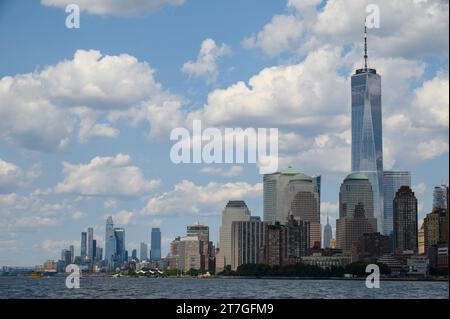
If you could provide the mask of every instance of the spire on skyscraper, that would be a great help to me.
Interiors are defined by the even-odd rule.
[[[367,71],[367,61],[368,57],[367,50],[367,27],[365,23],[364,28],[364,70]]]

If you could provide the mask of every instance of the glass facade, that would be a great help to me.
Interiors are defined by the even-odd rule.
[[[410,172],[404,171],[386,171],[383,173],[384,205],[384,231],[385,235],[391,235],[393,231],[393,203],[396,193],[400,188],[402,186],[407,186],[411,187],[411,176]]]
[[[159,261],[161,258],[161,235],[160,228],[152,228],[151,235],[151,244],[150,257],[151,261]]]
[[[374,216],[377,220],[377,228],[379,232],[384,232],[383,201],[383,163],[382,140],[382,121],[381,98],[381,78],[374,69],[360,69],[351,77],[352,135],[352,171],[364,174],[368,177],[372,185],[374,202]]]

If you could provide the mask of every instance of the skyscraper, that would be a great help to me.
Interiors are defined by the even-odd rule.
[[[140,260],[143,261],[147,260],[148,258],[148,247],[146,243],[145,242],[141,242],[140,245]]]
[[[75,259],[75,256],[74,247],[75,246],[71,245],[69,246],[69,250],[71,254],[71,263],[73,263]]]
[[[210,243],[209,238],[209,226],[203,225],[198,222],[197,224],[193,225],[187,225],[187,236],[195,236],[199,239],[200,243],[201,266],[201,270],[209,270],[209,259],[210,261],[212,243]]]
[[[406,171],[383,171],[383,185],[384,191],[383,195],[384,203],[384,235],[392,235],[393,229],[393,201],[397,192],[401,186],[407,186],[411,187],[411,176],[410,172]]]
[[[263,199],[264,203],[263,214],[263,221],[273,224],[276,222],[280,222],[282,224],[286,224],[289,217],[289,212],[284,211],[285,204],[284,197],[284,193],[289,182],[291,179],[305,177],[313,184],[314,190],[317,194],[317,198],[318,204],[320,199],[319,195],[321,179],[320,175],[313,178],[303,174],[291,166],[287,166],[289,167],[279,172],[264,175],[263,180]],[[316,205],[320,207],[320,204]]]
[[[310,223],[310,238],[309,242],[312,248],[316,242],[321,243],[320,209],[320,198],[321,176],[316,174],[313,178],[300,172],[291,166],[279,172],[264,175],[263,179],[264,213],[264,221],[274,225],[277,221],[282,225],[287,224],[291,214],[297,219]]]
[[[448,201],[448,186],[446,185],[438,185],[440,186],[435,186],[433,190],[433,207],[439,209],[448,209],[447,205]]]
[[[330,244],[332,237],[333,239],[332,229],[331,225],[329,223],[329,218],[327,215],[327,223],[324,228],[323,239],[324,242],[323,245],[324,248],[330,248]]]
[[[239,265],[246,264],[256,264],[260,263],[260,251],[264,244],[265,238],[266,223],[261,221],[260,217],[251,216],[249,221],[233,221],[231,228],[231,266],[233,270],[236,270]]]
[[[411,188],[407,186],[402,186],[397,192],[393,204],[393,245],[395,253],[402,253],[403,251],[410,250],[418,254],[418,228],[417,205],[417,200]]]
[[[92,258],[92,262],[95,262],[97,259],[97,240],[94,239],[92,242],[92,248],[93,246],[92,251],[93,249]]]
[[[225,207],[222,212],[222,222],[219,230],[220,244],[220,248],[219,252],[216,257],[216,270],[219,271],[223,270],[227,265],[231,265],[231,255],[232,253],[231,244],[232,229],[231,229],[233,221],[250,221],[250,212],[245,202],[240,200],[234,201],[229,201]]]
[[[339,218],[336,222],[336,247],[342,249],[344,253],[351,253],[353,244],[364,234],[375,232],[377,220],[373,216],[373,197],[372,186],[367,176],[361,174],[353,173],[345,178],[340,188],[339,199]]]
[[[351,76],[351,107],[352,111],[351,115],[352,129],[352,150],[351,157],[352,163],[351,167],[353,172],[361,173],[368,177],[372,185],[373,197],[373,208],[374,216],[377,220],[377,228],[379,232],[384,232],[383,201],[383,162],[382,139],[382,119],[381,96],[381,78],[374,69],[367,67],[367,34],[365,29],[365,41],[364,68],[356,70],[355,74]]]
[[[113,263],[116,253],[116,238],[114,232],[114,226],[113,221],[111,216],[109,216],[106,222],[105,237],[105,254],[104,258],[110,267],[113,267]]]
[[[116,251],[115,260],[120,264],[121,264],[127,260],[125,244],[125,229],[123,228],[114,228],[114,234],[116,242]]]
[[[81,235],[81,250],[80,254],[83,259],[87,257],[87,234],[86,232],[82,232]]]
[[[93,241],[94,241],[93,236],[93,228],[88,228],[88,236],[87,240],[88,252],[88,257],[91,262],[93,262],[94,258],[94,254]]]
[[[292,178],[290,180],[282,194],[282,197],[284,205],[281,206],[282,219],[286,221],[280,224],[286,224],[291,216],[295,219],[310,223],[309,224],[309,244],[311,248],[315,245],[320,245],[321,241],[321,230],[319,210],[319,204],[317,188],[314,184],[312,178],[306,175],[300,173]]]
[[[437,244],[446,243],[448,246],[448,214],[446,209],[441,209],[434,207],[431,213],[427,214],[425,218],[423,223],[424,233],[424,252],[428,254],[432,246]]]
[[[161,233],[160,228],[152,228],[151,235],[151,244],[150,257],[151,261],[159,261],[161,258]]]

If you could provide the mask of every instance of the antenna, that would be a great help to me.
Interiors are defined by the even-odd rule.
[[[367,50],[367,28],[365,23],[364,28],[364,70],[367,71],[367,61],[368,57]]]

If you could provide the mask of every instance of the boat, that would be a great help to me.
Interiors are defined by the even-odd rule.
[[[28,278],[33,279],[45,278],[44,277],[42,273],[31,273],[28,277]]]

